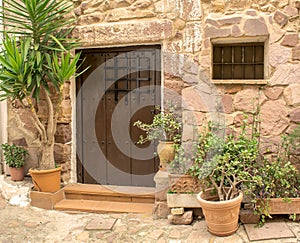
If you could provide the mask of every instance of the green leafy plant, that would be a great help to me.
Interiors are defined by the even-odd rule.
[[[236,197],[242,189],[245,192],[251,191],[253,186],[260,182],[260,178],[257,174],[258,144],[258,139],[255,132],[250,137],[246,135],[246,125],[243,124],[241,133],[236,137],[232,134],[228,135],[223,138],[218,134],[219,128],[211,126],[211,125],[200,135],[195,156],[195,162],[189,170],[190,174],[199,178],[207,181],[208,185],[213,187],[216,191],[220,201],[229,200]]]
[[[297,150],[298,149],[299,151],[300,147],[300,124],[298,124],[298,126],[289,134],[287,138],[289,141],[289,142],[293,149]]]
[[[42,169],[51,169],[55,168],[54,154],[54,136],[62,98],[62,94],[64,83],[72,77],[76,72],[80,54],[73,55],[72,50],[79,44],[78,40],[70,39],[69,36],[72,30],[72,25],[76,19],[70,17],[73,9],[73,2],[65,0],[60,1],[52,0],[4,0],[0,18],[4,28],[4,39],[1,47],[0,60],[0,82],[1,100],[5,99],[9,99],[16,102],[28,111],[39,134],[41,149],[41,159],[38,166]],[[44,113],[47,117],[43,119],[37,114],[42,105],[48,110]]]
[[[290,203],[290,198],[300,197],[300,173],[294,166],[290,161],[290,151],[292,146],[290,138],[286,136],[282,136],[282,143],[278,147],[277,153],[275,157],[264,157],[262,166],[259,169],[259,174],[261,177],[262,184],[258,184],[254,187],[252,192],[254,200],[253,201],[256,205],[255,209],[257,213],[261,215],[262,223],[264,222],[266,217],[272,217],[269,213],[270,208],[269,205],[269,200],[272,198],[282,198],[286,203]]]
[[[269,161],[267,159],[264,163],[264,167],[261,172],[262,180],[263,182],[262,187],[258,195],[263,198],[289,198],[300,197],[300,174],[290,162],[285,162],[282,160]]]
[[[292,221],[296,221],[297,217],[298,216],[294,213],[290,215],[289,214],[289,219],[294,220]]]
[[[186,174],[188,170],[188,164],[189,166],[192,162],[190,157],[186,155],[184,148],[181,143],[175,143],[174,147],[175,149],[175,154],[174,159],[170,164],[169,168],[169,172],[175,174]]]
[[[28,153],[26,149],[23,147],[12,144],[12,145],[5,143],[6,144],[2,144],[1,146],[5,160],[6,164],[10,167],[17,168],[19,168],[25,165],[25,158]]]
[[[151,124],[143,123],[143,122],[139,120],[134,123],[134,126],[136,126],[142,130],[146,132],[146,136],[140,135],[138,143],[142,144],[148,141],[152,141],[158,139],[158,140],[167,141],[174,141],[178,138],[175,137],[180,133],[181,129],[181,125],[180,118],[176,115],[175,111],[175,107],[171,106],[170,106],[163,110],[162,111],[160,107],[156,107],[157,112],[154,116],[153,120]]]

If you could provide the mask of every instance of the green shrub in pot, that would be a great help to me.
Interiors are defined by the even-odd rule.
[[[255,129],[251,136],[246,134],[246,125],[245,122],[239,135],[231,134],[223,137],[218,134],[220,130],[216,127],[211,126],[202,133],[199,139],[194,165],[189,170],[192,175],[196,176],[200,179],[206,180],[208,189],[198,194],[198,199],[204,213],[208,229],[211,233],[220,236],[224,236],[232,234],[237,230],[240,206],[243,198],[243,194],[250,194],[253,188],[257,184],[261,183],[261,178],[258,173],[259,141]]]
[[[176,108],[170,105],[163,110],[157,105],[155,109],[156,114],[154,115],[152,123],[148,124],[143,122],[139,120],[134,123],[134,126],[137,126],[141,130],[146,132],[146,136],[140,135],[138,143],[141,144],[150,141],[158,140],[163,141],[170,141],[174,142],[176,140],[176,136],[180,133],[181,129],[181,123],[180,118],[176,114],[175,109]]]
[[[299,203],[298,201],[294,207],[291,202],[300,197],[300,171],[290,162],[290,153],[295,144],[290,142],[295,141],[288,136],[283,136],[282,141],[278,148],[277,152],[275,156],[265,156],[262,162],[262,166],[259,167],[259,173],[262,183],[256,185],[252,192],[253,201],[256,205],[255,209],[257,214],[261,215],[261,226],[265,221],[266,217],[271,218],[271,214],[300,214]],[[282,206],[281,202],[288,203],[281,207],[280,211],[277,212],[277,204]],[[287,210],[283,208],[289,208]]]
[[[150,141],[158,141],[157,149],[157,153],[159,157],[160,161],[160,170],[166,171],[170,163],[174,160],[175,154],[175,149],[174,144],[178,142],[182,126],[180,118],[176,113],[176,107],[169,105],[163,110],[157,106],[156,108],[156,112],[151,123],[145,123],[139,120],[134,123],[134,125],[146,133],[140,136],[137,142],[138,144],[142,144]]]
[[[24,178],[24,172],[25,158],[28,153],[26,149],[24,147],[18,146],[14,144],[11,145],[7,143],[1,145],[6,164],[9,166],[10,176],[11,174],[11,180],[16,181],[22,181]]]
[[[5,163],[10,167],[15,168],[19,168],[25,165],[25,158],[28,153],[26,149],[24,147],[13,144],[11,145],[7,143],[1,145],[2,151],[3,149],[3,154],[5,159]]]

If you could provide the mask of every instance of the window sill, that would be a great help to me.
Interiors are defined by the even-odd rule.
[[[265,79],[261,80],[234,80],[230,79],[232,80],[212,80],[212,83],[215,84],[236,84],[253,85],[266,85],[268,84],[268,80],[263,80]]]

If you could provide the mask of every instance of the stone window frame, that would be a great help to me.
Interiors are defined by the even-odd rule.
[[[211,80],[213,84],[243,84],[264,85],[268,83],[269,75],[269,70],[268,53],[269,47],[268,36],[260,36],[258,37],[251,37],[229,38],[222,38],[212,39],[210,45],[211,43],[211,70],[210,74]],[[264,79],[213,79],[213,45],[218,44],[240,44],[255,43],[259,43],[264,43]]]

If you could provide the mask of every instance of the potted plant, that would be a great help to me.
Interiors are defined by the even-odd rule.
[[[12,182],[13,181],[22,181],[24,178],[24,171],[25,157],[28,153],[26,149],[20,146],[15,145],[13,144],[11,145],[7,143],[1,145],[3,151],[4,159],[5,157],[5,162],[9,167]]]
[[[62,99],[62,94],[64,83],[74,75],[77,69],[77,63],[79,59],[79,53],[73,56],[72,51],[74,47],[78,46],[78,41],[69,38],[74,20],[70,14],[73,8],[73,2],[65,0],[61,1],[47,0],[40,1],[34,0],[4,0],[1,15],[1,21],[3,25],[3,29],[4,39],[1,47],[0,60],[0,83],[1,99],[7,99],[16,102],[26,110],[31,117],[34,125],[39,135],[41,154],[38,168],[29,170],[36,190],[52,192],[57,191],[60,187],[60,174],[61,168],[55,165],[54,156],[54,136]],[[46,186],[39,181],[38,175],[41,175],[44,179],[49,172],[54,181],[45,178]],[[37,111],[42,107],[48,111],[44,114],[46,118],[39,116]]]
[[[243,199],[243,194],[251,191],[253,186],[260,182],[260,178],[257,174],[258,144],[258,139],[254,132],[249,138],[246,134],[246,126],[243,124],[241,133],[237,137],[232,134],[225,136],[225,138],[217,134],[219,131],[212,127],[201,137],[205,137],[205,143],[201,143],[201,147],[197,150],[196,157],[196,162],[190,170],[190,173],[198,177],[207,181],[208,188],[197,195],[197,198],[202,208],[206,221],[209,232],[219,236],[225,236],[234,233],[238,228],[238,222],[241,203]]]
[[[149,141],[159,140],[159,143],[157,147],[157,152],[160,160],[160,164],[161,170],[165,170],[170,162],[173,161],[175,155],[174,142],[178,141],[177,136],[180,132],[181,128],[181,123],[179,118],[175,112],[175,107],[170,106],[165,109],[161,111],[160,107],[156,107],[157,112],[154,116],[151,124],[144,123],[139,120],[134,123],[134,127],[135,125],[147,134],[145,136],[141,135],[138,142],[140,145]]]
[[[294,144],[290,142],[293,141],[295,133],[288,137],[283,135],[282,142],[279,147],[275,157],[264,157],[263,164],[259,169],[259,173],[262,179],[262,184],[257,185],[253,193],[256,196],[254,201],[256,204],[255,210],[261,217],[261,223],[264,223],[266,217],[271,217],[272,214],[288,214],[294,217],[300,214],[300,173],[290,161],[290,151]]]

